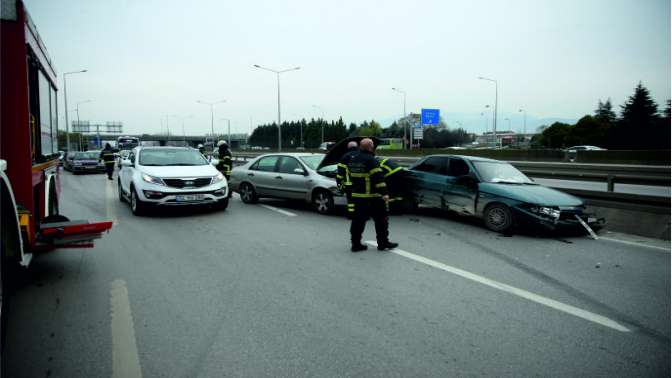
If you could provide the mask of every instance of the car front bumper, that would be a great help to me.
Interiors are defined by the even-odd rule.
[[[516,220],[519,224],[531,226],[539,226],[549,231],[563,229],[578,228],[582,227],[581,223],[575,218],[577,216],[592,228],[602,228],[606,223],[605,218],[601,218],[594,214],[584,212],[580,210],[561,210],[560,217],[556,219],[551,217],[538,214],[522,209],[516,207]]]
[[[149,184],[136,186],[139,199],[145,203],[156,206],[189,206],[212,205],[228,200],[229,190],[228,186],[225,184],[216,184],[198,188],[191,188],[179,189]]]

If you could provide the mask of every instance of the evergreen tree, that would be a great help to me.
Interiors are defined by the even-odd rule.
[[[658,117],[657,112],[657,105],[651,97],[648,89],[643,86],[641,82],[640,82],[635,89],[635,93],[631,96],[628,99],[622,107],[621,119],[628,128],[641,127],[648,127],[652,126]]]
[[[595,118],[599,121],[604,123],[611,124],[615,123],[617,119],[616,113],[612,110],[612,105],[609,97],[606,102],[598,101],[598,107],[595,111]]]

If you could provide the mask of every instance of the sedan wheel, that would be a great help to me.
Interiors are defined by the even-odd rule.
[[[334,203],[332,194],[323,190],[316,193],[313,197],[313,205],[316,211],[321,214],[328,214],[332,212],[334,208]]]
[[[258,199],[255,191],[251,184],[247,183],[242,183],[240,187],[240,196],[242,201],[247,204],[256,203]]]
[[[493,231],[498,232],[506,232],[512,227],[513,223],[513,216],[510,208],[505,205],[501,204],[494,204],[487,207],[484,213],[484,220],[487,228]]]

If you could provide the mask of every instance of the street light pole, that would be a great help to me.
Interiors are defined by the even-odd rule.
[[[227,118],[221,118],[220,121],[227,121],[228,124],[227,129],[227,138],[229,147],[231,147],[231,133],[230,124],[231,120]]]
[[[322,108],[316,105],[312,105],[312,106],[320,111],[322,115],[323,122],[321,122],[321,143],[324,143],[324,122],[327,121],[323,118],[325,118],[324,111]]]
[[[84,100],[86,101],[81,101],[77,103],[75,111],[76,111],[77,117],[77,122],[80,127],[81,127],[80,121],[79,106],[81,104],[88,103],[92,101],[90,100]],[[81,129],[80,131],[79,146],[79,150],[83,149],[82,148],[81,143]]]
[[[177,118],[181,120],[181,124],[183,133],[183,141],[185,145],[186,143],[186,136],[184,124],[186,118],[187,119],[192,118],[193,115],[170,115],[173,117]]]
[[[278,120],[278,151],[281,151],[282,146],[281,123],[281,112],[280,89],[280,74],[286,72],[292,71],[301,69],[300,67],[296,67],[288,69],[280,70],[276,70],[268,68],[255,64],[254,67],[257,68],[275,73],[277,78],[277,91],[278,97],[277,95],[278,106],[277,110]]]
[[[478,77],[478,79],[487,81],[494,82],[495,86],[495,103],[493,115],[493,134],[495,138],[495,143],[497,143],[496,131],[497,129],[497,120],[498,98],[498,84],[497,80],[487,78],[483,77]]]
[[[195,102],[202,104],[208,105],[210,106],[211,114],[211,132],[213,140],[213,147],[215,143],[214,140],[215,136],[214,131],[214,105],[226,102],[226,100],[222,100],[213,102],[207,102],[199,100]]]
[[[401,93],[403,96],[403,114],[402,119],[406,117],[406,92],[403,90],[396,88],[393,87],[392,90],[396,92]],[[410,129],[411,125],[409,123],[409,138],[411,142],[410,145],[412,149],[412,133]],[[406,127],[403,128],[404,132],[404,140],[406,140]],[[405,142],[404,144],[404,150],[405,148]]]
[[[70,146],[69,123],[68,116],[67,93],[67,75],[68,75],[87,72],[86,68],[83,70],[77,71],[67,72],[63,74],[64,90],[64,103],[66,111],[65,110],[66,132],[66,150],[70,152]]]
[[[522,112],[524,116],[523,135],[524,134],[526,134],[526,110],[522,109],[519,109],[519,112]]]

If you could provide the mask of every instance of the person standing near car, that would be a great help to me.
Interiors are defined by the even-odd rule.
[[[389,220],[387,212],[387,202],[389,198],[383,172],[378,162],[374,157],[375,147],[372,139],[366,138],[360,141],[360,152],[352,156],[347,166],[352,183],[351,195],[354,208],[350,230],[351,240],[351,252],[358,252],[368,248],[360,242],[368,218],[373,218],[375,226],[378,250],[394,249],[399,245],[389,241]]]
[[[112,176],[113,176],[115,161],[114,151],[109,143],[106,143],[104,148],[99,155],[99,159],[103,161],[105,165],[106,172],[109,180],[113,180]]]
[[[352,158],[354,156],[359,153],[359,148],[356,141],[350,141],[347,146],[347,151],[341,158],[337,166],[336,184],[340,191],[346,195],[347,203],[347,214],[350,219],[354,211],[354,205],[351,200],[351,189],[352,183],[348,168],[348,164]]]
[[[217,143],[218,149],[218,161],[217,168],[225,177],[228,183],[229,182],[232,169],[232,155],[229,149],[228,145],[225,140],[221,140]],[[229,189],[229,198],[231,197],[232,193]]]

